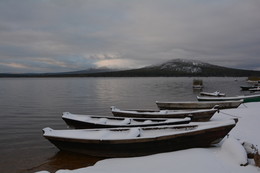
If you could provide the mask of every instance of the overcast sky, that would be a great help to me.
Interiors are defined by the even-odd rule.
[[[235,68],[260,70],[260,0],[0,0],[0,73],[49,72],[57,72],[82,70],[94,67],[127,68],[137,68],[170,60],[180,58],[204,61],[212,64]]]

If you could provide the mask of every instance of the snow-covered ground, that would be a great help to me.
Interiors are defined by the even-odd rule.
[[[260,168],[254,166],[254,161],[251,159],[247,159],[244,147],[242,147],[241,143],[246,142],[251,143],[260,147],[260,102],[255,102],[253,103],[242,104],[239,108],[222,110],[214,115],[211,121],[222,119],[237,117],[239,120],[235,128],[229,133],[229,137],[222,140],[222,142],[215,147],[209,148],[196,148],[171,152],[152,155],[148,156],[129,158],[122,158],[108,159],[97,162],[94,166],[73,170],[59,170],[55,173],[134,173],[149,173],[153,172],[168,173],[174,172],[183,173],[224,173],[260,173]],[[250,163],[246,166],[239,166],[247,162]],[[48,171],[41,171],[40,173],[48,173]]]

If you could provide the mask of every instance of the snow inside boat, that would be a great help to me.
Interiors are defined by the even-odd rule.
[[[139,127],[159,125],[167,125],[186,124],[190,122],[191,118],[188,117],[182,118],[169,119],[165,118],[138,118],[118,117],[106,116],[86,115],[72,114],[68,112],[64,112],[62,116],[62,119],[70,126],[76,128],[102,128],[123,127],[135,127],[139,126]]]
[[[222,93],[218,91],[216,91],[211,93],[209,92],[200,92],[200,95],[205,96],[219,97],[224,97],[225,95],[225,93]]]
[[[63,150],[101,157],[124,157],[141,156],[184,149],[198,147],[208,147],[212,144],[220,142],[231,130],[235,126],[237,121],[232,119],[228,120],[204,122],[194,122],[184,125],[157,126],[143,127],[121,128],[95,129],[54,130],[50,128],[43,128],[43,136],[61,150]]]

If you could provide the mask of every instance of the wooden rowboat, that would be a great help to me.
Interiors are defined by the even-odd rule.
[[[226,97],[203,97],[197,96],[197,99],[200,101],[220,101],[235,100],[239,100],[243,99],[244,101],[244,103],[251,102],[256,102],[260,101],[260,94],[256,95],[246,95],[242,96]]]
[[[151,126],[168,125],[185,124],[190,122],[191,120],[192,119],[188,117],[184,118],[173,119],[161,118],[135,118],[117,117],[107,116],[85,115],[72,114],[68,112],[64,112],[62,116],[62,118],[69,126],[80,129],[86,128],[84,129],[95,128],[105,128],[126,127],[140,127]]]
[[[250,86],[240,86],[241,90],[245,90],[244,91],[252,89],[259,87],[259,85],[257,84]]]
[[[205,96],[219,97],[224,97],[225,95],[225,93],[222,93],[218,91],[216,91],[211,93],[209,92],[200,92],[200,95]]]
[[[198,147],[208,147],[212,144],[220,142],[230,131],[237,123],[233,120],[227,120],[223,121],[213,121],[201,123],[193,123],[186,125],[157,126],[145,127],[121,128],[98,129],[56,130],[49,128],[43,128],[43,136],[61,150],[63,150],[85,154],[92,156],[105,157],[126,157],[141,156],[184,149]]]
[[[121,117],[129,117],[148,118],[179,118],[190,117],[191,119],[191,121],[206,121],[210,120],[213,115],[219,110],[215,107],[211,109],[191,110],[146,110],[121,110],[113,106],[112,105],[111,109],[114,116]]]
[[[170,109],[168,110],[175,109],[209,109],[217,105],[219,109],[236,108],[243,103],[243,100],[233,100],[231,101],[211,101],[205,102],[207,101],[201,102],[195,101],[177,102],[160,101],[156,101],[157,106],[162,110],[165,109]]]

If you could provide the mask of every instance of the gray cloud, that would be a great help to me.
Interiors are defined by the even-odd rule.
[[[115,0],[76,0],[72,1],[66,0],[26,0],[22,1],[14,0],[1,0],[0,5],[0,73],[5,72],[51,72],[80,70],[97,66],[102,66],[132,68],[153,64],[175,58],[196,59],[219,65],[236,68],[255,69],[260,70],[259,56],[260,52],[260,1],[256,0],[222,0],[218,1],[208,0],[182,0],[133,0],[129,1]]]

